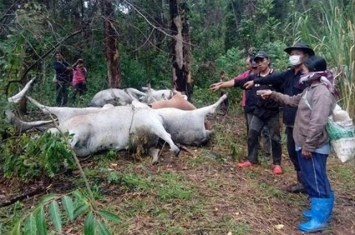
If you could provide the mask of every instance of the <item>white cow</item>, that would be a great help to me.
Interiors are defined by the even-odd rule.
[[[103,90],[95,94],[88,106],[95,107],[101,107],[105,105],[106,104],[111,104],[115,106],[122,105],[131,104],[132,100],[132,97],[125,92],[127,91],[120,89],[113,88],[109,89]]]
[[[186,111],[174,108],[168,108],[154,109],[154,111],[162,117],[164,121],[165,128],[170,135],[174,142],[182,144],[191,145],[202,145],[207,143],[210,138],[212,131],[206,130],[205,125],[205,118],[207,114],[211,114],[215,112],[216,108],[228,97],[225,93],[218,101],[212,105],[193,110]]]
[[[117,150],[124,150],[133,149],[141,145],[148,150],[148,154],[153,157],[153,164],[158,162],[158,149],[155,148],[160,138],[168,143],[172,152],[177,156],[180,151],[178,147],[173,142],[169,133],[164,129],[162,117],[157,114],[145,105],[140,107],[130,106],[124,106],[97,108],[79,108],[57,107],[50,107],[42,105],[28,96],[29,100],[46,112],[50,112],[58,117],[59,123],[58,129],[62,132],[68,132],[73,135],[70,145],[78,156],[84,156],[104,150],[114,149]]]
[[[171,99],[173,95],[173,91],[168,89],[157,90],[153,89],[149,86],[147,87],[142,87],[142,90],[145,90],[147,95],[144,97],[142,97],[141,101],[145,103],[150,104],[157,101]]]

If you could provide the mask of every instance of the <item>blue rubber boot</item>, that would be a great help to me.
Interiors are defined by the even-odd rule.
[[[306,218],[311,219],[312,215],[311,210],[306,210],[304,211],[303,212],[303,216]],[[332,199],[331,204],[332,202],[332,209],[334,206],[334,199],[335,201],[334,195],[334,191],[331,191],[330,196],[331,201]],[[327,222],[330,222],[331,218],[331,216],[330,216]]]
[[[311,198],[311,205],[312,217],[309,221],[304,223],[300,223],[298,227],[300,231],[307,232],[314,232],[321,231],[327,228],[328,227],[328,223],[327,222],[330,216],[332,209],[332,199],[330,198]]]

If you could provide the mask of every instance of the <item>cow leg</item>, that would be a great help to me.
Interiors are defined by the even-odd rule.
[[[203,116],[206,116],[208,114],[213,114],[216,110],[219,105],[227,98],[227,94],[223,94],[225,95],[221,96],[217,102],[211,105],[204,107],[198,109],[198,113]]]
[[[149,156],[153,157],[152,164],[154,165],[158,163],[159,153],[159,149],[152,147],[148,149],[148,152]]]
[[[170,147],[170,151],[173,151],[176,157],[179,155],[180,151],[180,150],[174,143],[171,138],[171,135],[168,133],[166,131],[162,125],[159,125],[159,127],[154,128],[154,134],[155,134],[162,139],[167,143],[168,143]]]
[[[212,105],[206,107],[208,107],[208,113],[212,114],[213,113],[214,113],[217,108],[227,97],[227,95],[225,94],[221,97],[220,97],[218,101]]]

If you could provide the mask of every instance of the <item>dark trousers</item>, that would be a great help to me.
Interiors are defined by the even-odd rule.
[[[301,170],[303,183],[306,189],[306,191],[310,198],[330,198],[331,188],[330,183],[327,176],[326,168],[326,164],[328,155],[312,152],[312,157],[309,159],[307,159],[302,155],[301,150],[297,152],[300,168]]]
[[[57,81],[56,86],[56,104],[58,107],[67,105],[68,97],[68,84],[66,83],[58,83]]]
[[[259,136],[264,126],[268,126],[267,127],[269,131],[269,135],[271,140],[271,145],[273,161],[273,164],[277,165],[281,165],[281,156],[282,152],[281,145],[281,141],[279,123],[279,116],[278,114],[274,116],[266,119],[261,119],[253,114],[249,127],[248,138],[248,160],[252,163],[256,164],[258,161],[257,154],[257,150],[259,141]]]
[[[256,155],[258,154],[258,150],[261,149],[263,153],[264,154],[268,157],[270,156],[271,152],[271,144],[269,131],[266,125],[265,124],[261,131],[261,135],[259,135],[259,140],[257,144],[257,148],[255,152],[255,156]],[[254,115],[251,113],[247,113],[245,112],[246,123],[247,129],[247,133],[249,133],[249,126]]]
[[[76,97],[77,93],[80,97],[81,96],[85,94],[87,90],[86,85],[85,83],[79,83],[81,84],[76,84],[78,85],[74,86],[74,89],[72,97],[72,101],[74,104]]]
[[[297,172],[301,170],[299,164],[299,162],[296,150],[295,149],[295,142],[293,138],[293,127],[287,126],[286,126],[287,144],[287,148],[289,157],[294,166],[294,168]]]

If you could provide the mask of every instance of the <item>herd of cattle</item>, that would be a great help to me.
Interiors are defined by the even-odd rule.
[[[17,94],[7,99],[9,103],[17,103],[25,97],[45,114],[56,115],[56,126],[46,130],[52,133],[67,133],[72,134],[70,146],[78,156],[86,156],[104,150],[114,149],[121,150],[134,149],[138,146],[143,146],[149,155],[153,157],[153,164],[158,162],[159,150],[157,146],[159,138],[163,140],[170,146],[170,150],[177,156],[181,149],[175,144],[190,145],[202,145],[208,142],[212,131],[205,128],[205,119],[207,114],[215,113],[216,108],[228,97],[224,94],[217,102],[209,106],[196,109],[194,105],[187,101],[187,97],[178,92],[170,90],[154,90],[149,87],[143,92],[132,88],[124,89],[109,89],[98,92],[92,99],[88,107],[83,108],[63,107],[52,107],[43,105],[34,99],[26,95],[34,80],[33,79]],[[22,132],[35,127],[46,125],[52,121],[44,120],[29,122],[22,121],[14,115],[11,109],[6,109],[6,116],[17,132]]]

